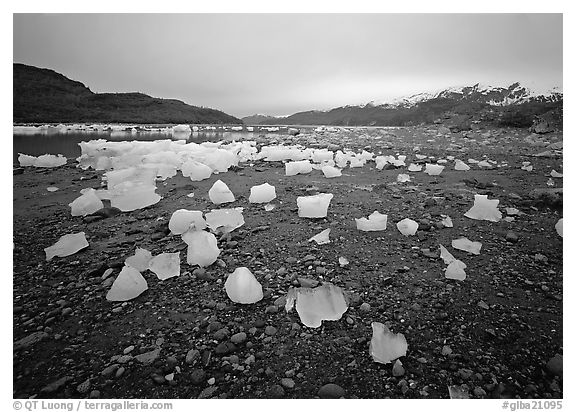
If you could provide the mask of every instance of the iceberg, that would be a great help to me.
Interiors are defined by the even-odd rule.
[[[312,172],[312,164],[307,160],[303,160],[299,161],[289,162],[285,164],[285,176],[291,176],[299,174],[306,174]]]
[[[69,205],[71,208],[71,216],[84,216],[89,215],[103,208],[104,204],[96,194],[96,191],[91,188],[83,194],[77,198],[71,203]]]
[[[179,235],[191,230],[204,230],[207,226],[206,222],[203,217],[201,211],[194,211],[183,209],[179,209],[174,212],[171,217],[168,226],[172,234]]]
[[[495,199],[491,199],[489,200],[487,195],[474,195],[474,203],[471,209],[465,213],[466,217],[477,220],[485,220],[495,222],[501,221],[502,215],[498,208],[499,200]]]
[[[419,226],[417,222],[408,218],[405,218],[396,224],[396,225],[398,229],[402,234],[406,236],[410,236],[415,234]]]
[[[330,283],[325,283],[321,286],[316,288],[290,288],[287,296],[285,308],[286,312],[291,311],[294,305],[302,323],[307,327],[316,328],[321,326],[323,320],[339,320],[348,309],[348,305],[345,299],[341,288]]]
[[[228,209],[221,209],[213,210],[206,214],[206,223],[210,230],[215,233],[220,230],[223,233],[228,233],[244,225],[243,208],[239,206],[238,208]]]
[[[363,217],[359,219],[355,219],[357,229],[361,231],[380,231],[386,229],[387,221],[387,215],[381,214],[377,211],[374,211],[370,216],[369,214],[368,219]]]
[[[408,348],[407,341],[402,333],[395,334],[391,332],[387,326],[378,322],[373,322],[371,324],[373,333],[369,348],[369,352],[375,362],[387,364],[400,357],[405,356]]]
[[[250,191],[249,202],[252,203],[267,203],[271,201],[276,198],[276,194],[275,187],[267,183],[265,183],[260,185],[252,186]]]
[[[229,275],[225,283],[225,290],[228,296],[233,302],[243,304],[253,304],[263,299],[263,291],[261,285],[250,271],[250,270],[245,267],[238,267],[233,273]]]
[[[440,175],[443,170],[446,166],[441,166],[439,165],[426,163],[426,167],[424,171],[424,173],[425,173],[431,176]]]
[[[152,253],[145,249],[141,248],[137,248],[134,255],[129,257],[125,261],[125,265],[133,268],[141,272],[142,272],[148,269],[150,260],[152,259]]]
[[[215,204],[219,204],[232,202],[236,201],[234,195],[230,190],[226,184],[220,180],[216,181],[208,192],[210,200]]]
[[[309,242],[314,241],[319,245],[327,244],[330,243],[329,236],[331,230],[332,229],[328,228],[319,233],[308,240]]]
[[[327,212],[330,202],[333,197],[333,194],[317,194],[317,195],[298,197],[297,198],[298,213],[299,217],[312,218],[322,218],[327,216]]]
[[[46,261],[50,261],[54,257],[65,257],[74,254],[79,251],[89,246],[89,245],[85,237],[85,233],[83,232],[72,234],[68,234],[63,236],[53,245],[49,247],[44,249],[46,256]]]
[[[220,250],[217,246],[217,240],[214,234],[204,231],[189,231],[182,235],[182,239],[188,245],[187,254],[187,263],[191,265],[197,265],[201,267],[207,267],[214,263],[220,254]]]
[[[326,178],[331,178],[338,177],[342,176],[341,170],[335,167],[328,165],[324,165],[321,170]]]
[[[127,301],[137,297],[149,288],[145,279],[137,269],[129,266],[124,266],[122,270],[112,285],[105,298],[110,301]]]
[[[452,241],[452,247],[456,249],[465,251],[472,254],[479,255],[482,244],[481,242],[477,242],[471,241],[464,237],[465,238],[460,238]]]
[[[178,251],[174,253],[162,253],[152,258],[149,262],[148,269],[155,273],[160,280],[163,280],[180,275],[180,255]]]

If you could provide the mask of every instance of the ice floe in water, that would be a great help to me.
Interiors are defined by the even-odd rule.
[[[89,246],[89,245],[84,232],[75,233],[75,234],[68,234],[63,236],[53,245],[49,247],[44,249],[46,256],[46,260],[49,261],[54,257],[65,257],[74,254],[79,251]]]
[[[204,231],[192,231],[184,233],[182,236],[183,241],[188,244],[187,255],[187,263],[191,265],[197,265],[201,267],[207,267],[214,263],[220,254],[220,250],[217,246],[217,240],[214,234]]]
[[[488,199],[488,195],[474,195],[474,203],[471,209],[466,212],[465,215],[466,217],[477,220],[485,220],[495,222],[501,221],[502,215],[498,209],[499,199]]]
[[[71,208],[71,216],[85,216],[93,213],[103,208],[104,204],[96,194],[96,191],[91,188],[88,191],[84,192],[81,196],[77,198],[71,203],[69,205]]]
[[[184,233],[191,230],[204,230],[207,226],[206,222],[203,217],[201,211],[194,211],[183,209],[179,209],[174,212],[171,217],[168,226],[171,232],[176,235]]]
[[[361,231],[381,231],[386,229],[387,221],[387,215],[381,214],[377,211],[374,211],[370,216],[369,214],[368,219],[363,217],[359,219],[355,219],[357,229]]]
[[[321,326],[323,320],[339,320],[348,309],[348,305],[345,299],[341,288],[329,283],[325,283],[321,286],[316,288],[290,288],[287,297],[285,309],[288,313],[295,306],[301,321],[306,327],[316,328]]]
[[[445,166],[438,165],[434,164],[431,164],[427,163],[424,172],[425,173],[431,176],[438,175],[440,175],[443,170],[444,170]]]
[[[275,187],[267,183],[265,183],[260,185],[252,186],[250,191],[249,202],[252,203],[267,203],[271,201],[276,198],[276,192]]]
[[[206,222],[211,231],[216,233],[218,231],[224,233],[228,233],[244,225],[243,208],[239,206],[238,208],[228,209],[221,209],[213,210],[205,215],[206,217]]]
[[[299,217],[312,218],[322,218],[327,216],[327,212],[330,202],[333,197],[333,194],[317,194],[317,195],[298,197],[297,199],[298,213]]]
[[[411,219],[407,218],[405,218],[397,223],[396,225],[398,229],[402,234],[406,236],[410,236],[415,234],[419,226],[417,222]]]
[[[145,249],[141,248],[137,248],[134,255],[128,257],[125,261],[125,265],[129,266],[134,268],[140,272],[142,272],[148,269],[150,260],[152,259],[152,253]]]
[[[146,290],[149,288],[145,279],[137,269],[129,266],[124,266],[122,270],[112,285],[105,298],[110,301],[127,301],[136,298]]]
[[[472,254],[479,255],[482,244],[481,242],[470,241],[470,240],[464,237],[452,241],[452,247],[456,249],[465,251]]]
[[[162,253],[154,257],[149,261],[149,265],[148,269],[155,273],[160,280],[163,280],[180,275],[180,255],[178,251],[174,253]]]
[[[243,304],[253,304],[263,299],[263,291],[261,285],[247,267],[238,267],[233,273],[229,275],[225,283],[225,288],[227,295],[233,302]]]
[[[387,326],[378,322],[373,322],[371,323],[373,333],[369,348],[369,352],[375,362],[387,364],[400,357],[405,356],[408,348],[408,345],[406,339],[402,333],[395,334],[389,330]]]
[[[563,237],[563,218],[562,218],[560,219],[559,219],[555,226],[555,229],[560,237]]]
[[[217,180],[208,192],[210,200],[215,204],[219,204],[232,202],[236,201],[234,195],[230,190],[226,184],[220,180]]]
[[[329,236],[331,230],[332,229],[328,228],[319,233],[308,240],[309,242],[314,241],[319,245],[327,244],[330,243]]]

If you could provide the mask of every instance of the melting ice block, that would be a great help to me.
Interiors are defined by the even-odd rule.
[[[295,305],[300,318],[301,322],[308,327],[315,328],[320,327],[323,320],[339,320],[348,308],[347,304],[342,291],[340,287],[325,282],[322,286],[315,288],[290,288],[287,298],[285,309],[288,313]]]
[[[213,234],[205,231],[192,231],[184,233],[182,236],[183,241],[188,244],[187,257],[187,263],[191,265],[198,265],[205,268],[215,262],[220,253],[220,250],[217,246],[217,239]]]
[[[411,182],[410,181],[410,175],[406,174],[398,174],[396,181],[399,183]]]
[[[129,257],[125,261],[125,265],[129,266],[141,272],[142,272],[148,269],[150,260],[152,259],[152,253],[145,249],[141,248],[137,248],[134,255]]]
[[[477,220],[485,220],[495,222],[501,221],[502,215],[498,209],[499,199],[491,199],[489,200],[487,195],[475,195],[474,204],[472,208],[467,212],[465,214],[466,217]]]
[[[250,270],[245,267],[238,267],[233,273],[229,275],[225,283],[225,288],[227,295],[233,302],[243,304],[251,304],[260,301],[263,297],[263,291],[261,285],[250,271]]]
[[[455,160],[455,167],[454,165],[455,170],[462,171],[466,171],[470,170],[470,168],[467,164],[460,160]]]
[[[242,206],[237,208],[229,209],[221,209],[213,210],[206,214],[206,221],[208,226],[212,232],[220,231],[223,233],[228,233],[244,225],[243,210]]]
[[[189,177],[193,181],[201,181],[209,178],[212,174],[212,169],[208,166],[202,163],[198,162],[194,160],[189,160],[182,164],[181,170],[184,177]]]
[[[417,222],[411,219],[407,218],[406,218],[396,224],[398,225],[396,225],[398,229],[402,234],[406,236],[410,236],[415,234],[419,226]]]
[[[179,209],[174,212],[171,217],[168,226],[172,234],[182,234],[190,230],[202,230],[206,228],[207,224],[202,215],[202,211],[194,211],[183,209]]]
[[[387,326],[378,322],[372,322],[373,335],[370,343],[369,352],[375,362],[386,364],[402,356],[405,356],[408,348],[407,341],[402,333],[395,334],[391,332]]]
[[[213,185],[209,191],[209,197],[211,201],[215,204],[219,204],[232,202],[236,201],[234,195],[230,190],[226,184],[220,180],[217,180]]]
[[[91,188],[71,203],[70,202],[71,212],[72,216],[85,216],[93,213],[103,208],[104,204],[96,194],[96,191]]]
[[[178,251],[174,253],[162,253],[152,258],[149,262],[148,269],[155,273],[160,280],[163,280],[180,275],[180,255]]]
[[[312,164],[307,160],[302,160],[300,161],[289,162],[285,164],[285,172],[286,176],[291,176],[299,174],[304,174],[312,172]]]
[[[330,243],[329,236],[331,230],[332,229],[328,228],[319,233],[308,240],[309,242],[314,241],[319,245],[327,244]]]
[[[297,199],[298,213],[299,217],[314,218],[321,218],[327,216],[327,212],[330,202],[333,197],[333,194],[317,194],[317,195],[298,197]]]
[[[326,178],[331,178],[343,176],[341,170],[335,167],[327,165],[324,165],[321,170]]]
[[[563,218],[559,219],[555,226],[555,228],[557,232],[560,237],[563,237]]]
[[[440,256],[443,260],[445,264],[449,265],[451,263],[456,260],[454,256],[442,245],[440,245]]]
[[[453,260],[448,266],[445,271],[445,278],[449,279],[460,280],[466,280],[466,274],[464,270],[466,266],[462,261],[458,260]]]
[[[434,164],[431,164],[427,163],[426,166],[424,173],[426,173],[431,176],[438,175],[440,175],[443,170],[445,166],[438,165]]]
[[[422,165],[418,165],[413,163],[411,163],[408,168],[408,171],[414,172],[418,172],[422,170]]]
[[[477,242],[471,241],[464,237],[465,238],[460,238],[452,241],[452,247],[456,249],[465,251],[472,254],[479,255],[482,244],[481,242]]]
[[[111,288],[105,298],[110,301],[127,301],[136,298],[146,290],[148,289],[147,282],[137,269],[129,266],[124,266],[122,270],[114,282]]]
[[[53,245],[49,247],[44,249],[46,256],[46,260],[49,261],[55,256],[60,257],[65,257],[73,254],[89,246],[89,245],[85,237],[85,232],[80,232],[75,234],[68,234],[63,236]]]
[[[267,183],[251,187],[249,199],[249,203],[267,203],[271,201],[276,198],[276,194],[275,187]]]
[[[357,229],[361,231],[380,231],[386,229],[387,221],[387,215],[381,214],[377,211],[374,211],[367,219],[363,217],[359,219],[355,219]]]

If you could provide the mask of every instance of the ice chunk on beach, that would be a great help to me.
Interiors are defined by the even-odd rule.
[[[180,275],[180,255],[178,251],[174,253],[162,253],[152,258],[149,262],[149,270],[156,274],[159,279],[163,280]]]
[[[252,203],[267,203],[271,201],[276,198],[276,194],[275,187],[267,183],[265,183],[260,185],[252,186],[250,191],[249,202]]]
[[[322,218],[327,216],[327,212],[330,202],[333,197],[333,194],[316,194],[318,195],[306,196],[302,196],[297,198],[298,213],[299,217],[314,218]]]
[[[181,169],[183,177],[189,177],[193,181],[201,181],[209,178],[212,174],[212,169],[208,166],[204,164],[194,160],[188,160],[182,164]]]
[[[321,286],[316,288],[290,288],[287,298],[285,309],[288,313],[295,305],[301,321],[306,327],[316,328],[321,326],[323,320],[339,320],[348,309],[348,305],[345,299],[341,288],[330,283],[325,283]]]
[[[79,251],[89,246],[85,236],[85,232],[80,232],[73,234],[68,234],[63,236],[53,245],[49,247],[44,249],[46,256],[46,261],[50,261],[54,256],[61,257],[65,257],[74,254]]]
[[[137,297],[149,288],[145,279],[137,269],[129,266],[124,266],[122,270],[112,285],[105,298],[110,301],[127,301]]]
[[[321,169],[323,173],[326,178],[331,178],[343,176],[341,170],[335,167],[328,165],[324,165]]]
[[[455,165],[454,169],[460,171],[466,171],[470,170],[470,168],[467,164],[460,160],[455,160]]]
[[[285,164],[285,172],[286,176],[291,176],[299,174],[304,174],[312,172],[312,164],[307,160],[302,160],[300,161],[289,162]]]
[[[466,274],[464,270],[467,266],[461,261],[456,259],[451,262],[445,270],[445,278],[449,279],[458,280],[466,280]]]
[[[456,249],[465,251],[472,254],[479,255],[482,244],[481,242],[470,241],[470,240],[464,237],[452,241],[452,247]]]
[[[348,265],[349,264],[349,260],[347,258],[343,257],[339,257],[338,260],[340,266],[343,267]]]
[[[136,187],[133,189],[127,191],[121,195],[112,194],[111,199],[111,206],[119,209],[122,211],[131,211],[141,209],[156,204],[161,200],[161,196],[155,193],[156,188],[155,187]]]
[[[244,267],[238,267],[233,273],[229,275],[225,283],[225,288],[227,295],[233,302],[243,304],[252,304],[262,300],[263,296],[262,286],[248,268]]]
[[[466,217],[477,220],[485,220],[495,222],[501,221],[502,215],[498,209],[499,199],[491,199],[489,200],[487,195],[474,195],[474,204],[470,210],[465,213]]]
[[[194,211],[183,209],[179,209],[174,212],[171,217],[168,226],[172,234],[182,234],[190,230],[204,230],[207,226],[206,222],[203,217],[201,211]]]
[[[559,219],[555,226],[555,229],[560,237],[563,237],[563,218],[562,218],[560,219]]]
[[[426,163],[426,168],[424,172],[425,173],[431,176],[440,175],[443,170],[446,167],[439,165]]]
[[[84,216],[89,215],[103,208],[104,204],[96,194],[96,191],[91,188],[85,192],[81,196],[77,198],[71,203],[69,205],[71,208],[71,216]]]
[[[415,234],[419,226],[417,222],[411,219],[407,218],[405,218],[396,224],[396,225],[398,229],[402,234],[406,236],[410,236]]]
[[[563,174],[561,173],[559,173],[554,170],[552,170],[550,174],[551,177],[556,178],[562,178],[563,176]]]
[[[319,233],[308,240],[309,242],[314,241],[319,245],[327,244],[330,243],[329,236],[331,230],[332,229],[328,228]]]
[[[220,254],[220,250],[217,246],[217,240],[214,234],[204,231],[192,231],[184,233],[182,236],[183,241],[188,244],[187,255],[187,263],[191,265],[198,265],[202,267],[207,267],[214,263]]]
[[[443,218],[441,222],[441,224],[445,227],[451,228],[453,227],[453,223],[450,217],[446,215],[441,215]]]
[[[411,182],[410,181],[410,176],[407,174],[398,174],[396,181],[399,183]]]
[[[57,156],[49,154],[45,154],[38,157],[31,156],[20,153],[18,159],[21,166],[26,166],[45,167],[49,168],[58,167],[63,165],[67,163],[67,158],[59,154]]]
[[[387,364],[400,357],[405,356],[408,348],[407,342],[404,335],[401,333],[395,334],[389,330],[387,326],[378,322],[373,322],[371,323],[373,333],[369,348],[369,352],[375,362]]]
[[[145,249],[141,248],[137,248],[134,255],[129,257],[125,261],[125,265],[129,266],[134,268],[140,272],[142,272],[148,269],[150,260],[152,259],[152,253]]]
[[[54,186],[51,186],[46,188],[48,192],[54,192],[59,190],[59,188]]]
[[[34,166],[37,157],[19,153],[18,161],[19,161],[20,166],[24,167],[29,166]]]
[[[206,222],[211,231],[215,233],[219,231],[223,233],[229,233],[245,224],[242,207],[237,208],[229,209],[216,209],[206,214]]]
[[[411,163],[408,168],[408,171],[414,172],[418,172],[422,170],[422,165],[418,165],[413,163]]]
[[[236,201],[234,195],[230,190],[226,184],[220,180],[216,181],[208,192],[210,200],[215,204],[219,204],[232,202]]]
[[[456,260],[454,256],[442,245],[440,245],[440,256],[443,260],[445,264],[449,265],[451,263]]]
[[[357,229],[361,231],[381,231],[386,229],[387,221],[387,215],[381,214],[377,211],[374,211],[370,216],[369,214],[368,219],[363,217],[359,219],[355,219]]]

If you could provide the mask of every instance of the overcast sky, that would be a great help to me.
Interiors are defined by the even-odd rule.
[[[52,69],[72,79],[80,81],[95,92],[142,92],[155,97],[179,99],[189,104],[215,108],[238,117],[257,113],[280,115],[315,109],[323,110],[348,104],[366,103],[372,100],[388,101],[397,97],[454,86],[478,84],[507,85],[518,80],[533,88],[546,89],[562,86],[562,14],[43,14],[14,14],[13,61]]]

